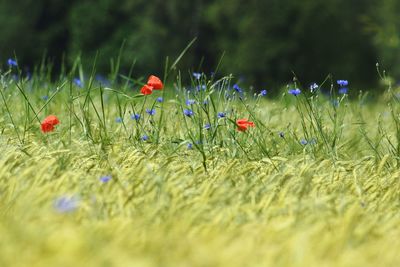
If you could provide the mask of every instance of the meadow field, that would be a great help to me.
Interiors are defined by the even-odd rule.
[[[148,75],[133,73],[119,75],[117,69],[106,77],[82,71],[78,64],[67,74],[54,78],[43,67],[30,75],[20,71],[17,63],[9,62],[9,68],[1,71],[0,90],[0,266],[149,266],[231,266],[399,266],[400,228],[400,97],[395,88],[381,72],[383,82],[381,94],[373,97],[355,87],[344,77],[329,77],[318,84],[303,85],[296,78],[285,88],[247,88],[231,75],[168,71],[148,79]],[[271,96],[273,89],[280,93]]]

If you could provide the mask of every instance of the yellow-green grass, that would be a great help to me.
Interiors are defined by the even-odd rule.
[[[28,149],[32,158],[10,146],[5,146],[3,140],[0,167],[1,208],[0,225],[0,266],[294,266],[397,266],[400,229],[399,200],[399,171],[393,170],[389,173],[379,169],[373,160],[367,158],[336,162],[322,159],[316,160],[306,157],[278,158],[281,169],[278,173],[266,162],[242,162],[238,160],[219,161],[207,175],[200,165],[185,157],[172,157],[158,156],[151,149],[147,155],[116,145],[108,157],[113,177],[109,183],[103,184],[97,179],[107,171],[97,158],[88,156],[87,147],[75,145],[69,149],[49,149],[40,144],[32,144]],[[53,202],[59,195],[79,195],[81,205],[76,212],[62,214],[55,211]],[[69,159],[63,168],[59,168],[64,157]]]

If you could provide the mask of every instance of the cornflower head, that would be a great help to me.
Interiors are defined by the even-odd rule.
[[[196,104],[196,100],[192,99],[187,99],[186,101],[186,105],[189,106]]]
[[[18,65],[17,61],[13,59],[9,58],[7,61],[7,63],[9,67],[17,67]]]
[[[266,96],[267,94],[267,90],[262,90],[260,93],[261,96]]]
[[[134,120],[138,121],[140,119],[141,115],[139,114],[132,114],[131,117],[132,120]]]
[[[205,86],[207,85],[199,85],[195,87],[196,91],[198,92],[202,90],[204,90],[205,91],[207,87]]]
[[[184,115],[188,117],[192,117],[194,114],[194,112],[190,109],[184,109],[183,114],[184,112]]]
[[[312,94],[313,93],[316,92],[319,87],[318,84],[314,83],[313,82],[310,86],[310,90]]]
[[[163,98],[161,97],[159,97],[155,100],[159,103],[162,103],[163,102]]]
[[[140,138],[144,141],[147,141],[149,139],[148,135],[144,135]]]
[[[348,86],[348,81],[346,80],[337,80],[337,84],[342,87],[347,86]]]
[[[301,92],[301,90],[297,88],[293,89],[290,89],[288,92],[288,93],[293,95],[296,96],[300,94]]]
[[[197,72],[193,72],[193,77],[197,80],[199,80],[200,79],[202,74]]]
[[[146,109],[146,113],[150,115],[151,116],[155,115],[156,111],[155,109]]]
[[[234,90],[239,93],[242,93],[243,91],[239,86],[238,84],[234,84],[233,87]]]
[[[189,149],[189,150],[193,149],[193,144],[192,143],[188,143],[187,145],[187,149]]]
[[[99,179],[100,182],[105,183],[106,183],[112,179],[112,176],[110,175],[104,175],[106,176],[101,176]]]
[[[73,83],[77,86],[81,88],[83,87],[83,82],[78,78],[74,78],[73,81]]]
[[[204,127],[206,130],[210,130],[211,128],[211,124],[210,123],[206,123],[204,126]]]
[[[60,213],[70,213],[76,210],[79,206],[79,200],[77,197],[71,196],[64,196],[60,197],[55,200],[53,205],[56,211]]]
[[[100,74],[96,74],[95,78],[97,82],[98,82],[103,85],[108,86],[111,84],[109,80],[107,78]]]
[[[226,113],[224,112],[218,112],[217,117],[220,118],[225,118],[226,117]]]

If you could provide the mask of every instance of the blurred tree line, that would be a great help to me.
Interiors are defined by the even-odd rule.
[[[97,51],[101,53],[97,65],[98,72],[108,73],[110,69],[110,58],[116,58],[122,43],[126,39],[121,62],[123,71],[127,72],[133,61],[136,60],[134,71],[138,76],[150,73],[162,73],[166,55],[174,59],[195,36],[199,38],[179,65],[181,70],[199,70],[209,73],[214,70],[225,51],[221,67],[222,74],[235,73],[249,84],[253,84],[260,88],[288,82],[293,76],[292,71],[306,84],[312,81],[321,81],[331,72],[335,78],[348,79],[359,86],[372,87],[377,80],[375,63],[380,61],[394,78],[400,75],[400,1],[396,0],[255,0],[194,0],[190,1],[174,0],[72,0],[68,1],[34,0],[0,0],[0,27],[2,38],[0,45],[0,61],[4,62],[16,53],[20,63],[31,68],[41,60],[45,54],[57,67],[63,59],[70,65],[77,55],[82,55],[83,62],[89,67]]]

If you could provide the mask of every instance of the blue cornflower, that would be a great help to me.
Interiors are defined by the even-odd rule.
[[[193,144],[192,143],[188,143],[187,145],[187,149],[189,149],[189,150],[193,149]]]
[[[220,118],[225,118],[226,117],[226,113],[224,112],[218,112],[217,117]]]
[[[45,95],[40,98],[45,101],[46,101],[50,98],[46,95]]]
[[[131,117],[132,120],[134,120],[138,121],[140,119],[141,115],[139,114],[132,114]]]
[[[144,141],[146,141],[150,138],[146,135],[144,135],[140,138]]]
[[[116,123],[122,123],[123,119],[121,117],[117,117],[115,120]]]
[[[347,94],[348,92],[348,88],[346,87],[343,87],[339,88],[339,89],[338,93],[341,94]]]
[[[267,90],[262,90],[260,93],[261,96],[266,96],[267,94]]]
[[[7,63],[10,68],[11,67],[17,67],[18,66],[17,61],[10,58],[7,60]]]
[[[163,102],[163,98],[162,97],[158,97],[156,100],[157,102],[162,103]]]
[[[236,92],[240,93],[244,92],[242,90],[238,85],[239,84],[235,84],[234,83],[233,88]]]
[[[199,86],[199,85],[195,87],[196,91],[198,92],[202,90],[206,90],[207,86],[206,88],[206,85],[203,85]]]
[[[297,88],[293,89],[290,89],[288,92],[288,93],[293,95],[296,96],[300,94],[301,92],[301,90]]]
[[[79,200],[77,197],[71,196],[64,196],[60,197],[55,200],[53,205],[56,210],[57,211],[61,213],[67,213],[75,211],[78,208],[79,204]]]
[[[112,179],[112,176],[111,175],[107,175],[105,176],[101,176],[99,179],[101,182],[106,183]]]
[[[316,91],[318,88],[319,87],[318,84],[314,83],[313,82],[310,86],[310,90],[312,94],[313,93],[316,92]]]
[[[204,100],[203,103],[203,105],[208,105],[209,101],[208,103],[208,100]]]
[[[337,80],[337,84],[342,87],[343,87],[348,85],[348,81],[346,80]]]
[[[202,74],[197,72],[193,72],[193,75],[195,79],[199,80],[200,79]]]
[[[75,85],[81,88],[83,87],[83,82],[78,78],[74,78],[73,81]]]
[[[302,145],[307,145],[308,143],[308,141],[304,139],[301,139],[300,142]]]
[[[194,114],[194,112],[190,109],[184,109],[183,113],[184,111],[184,115],[185,115],[189,117],[193,116]]]
[[[279,137],[284,138],[284,132],[279,132]]]
[[[211,128],[211,124],[210,123],[206,123],[204,127],[206,130],[212,129]]]
[[[197,102],[193,99],[187,99],[186,101],[186,105],[189,106],[193,105]]]
[[[156,111],[155,109],[146,109],[146,113],[147,113],[151,116],[155,115]]]
[[[110,85],[110,81],[102,75],[101,74],[97,74],[95,77],[96,81],[98,81],[100,84],[108,86]]]

